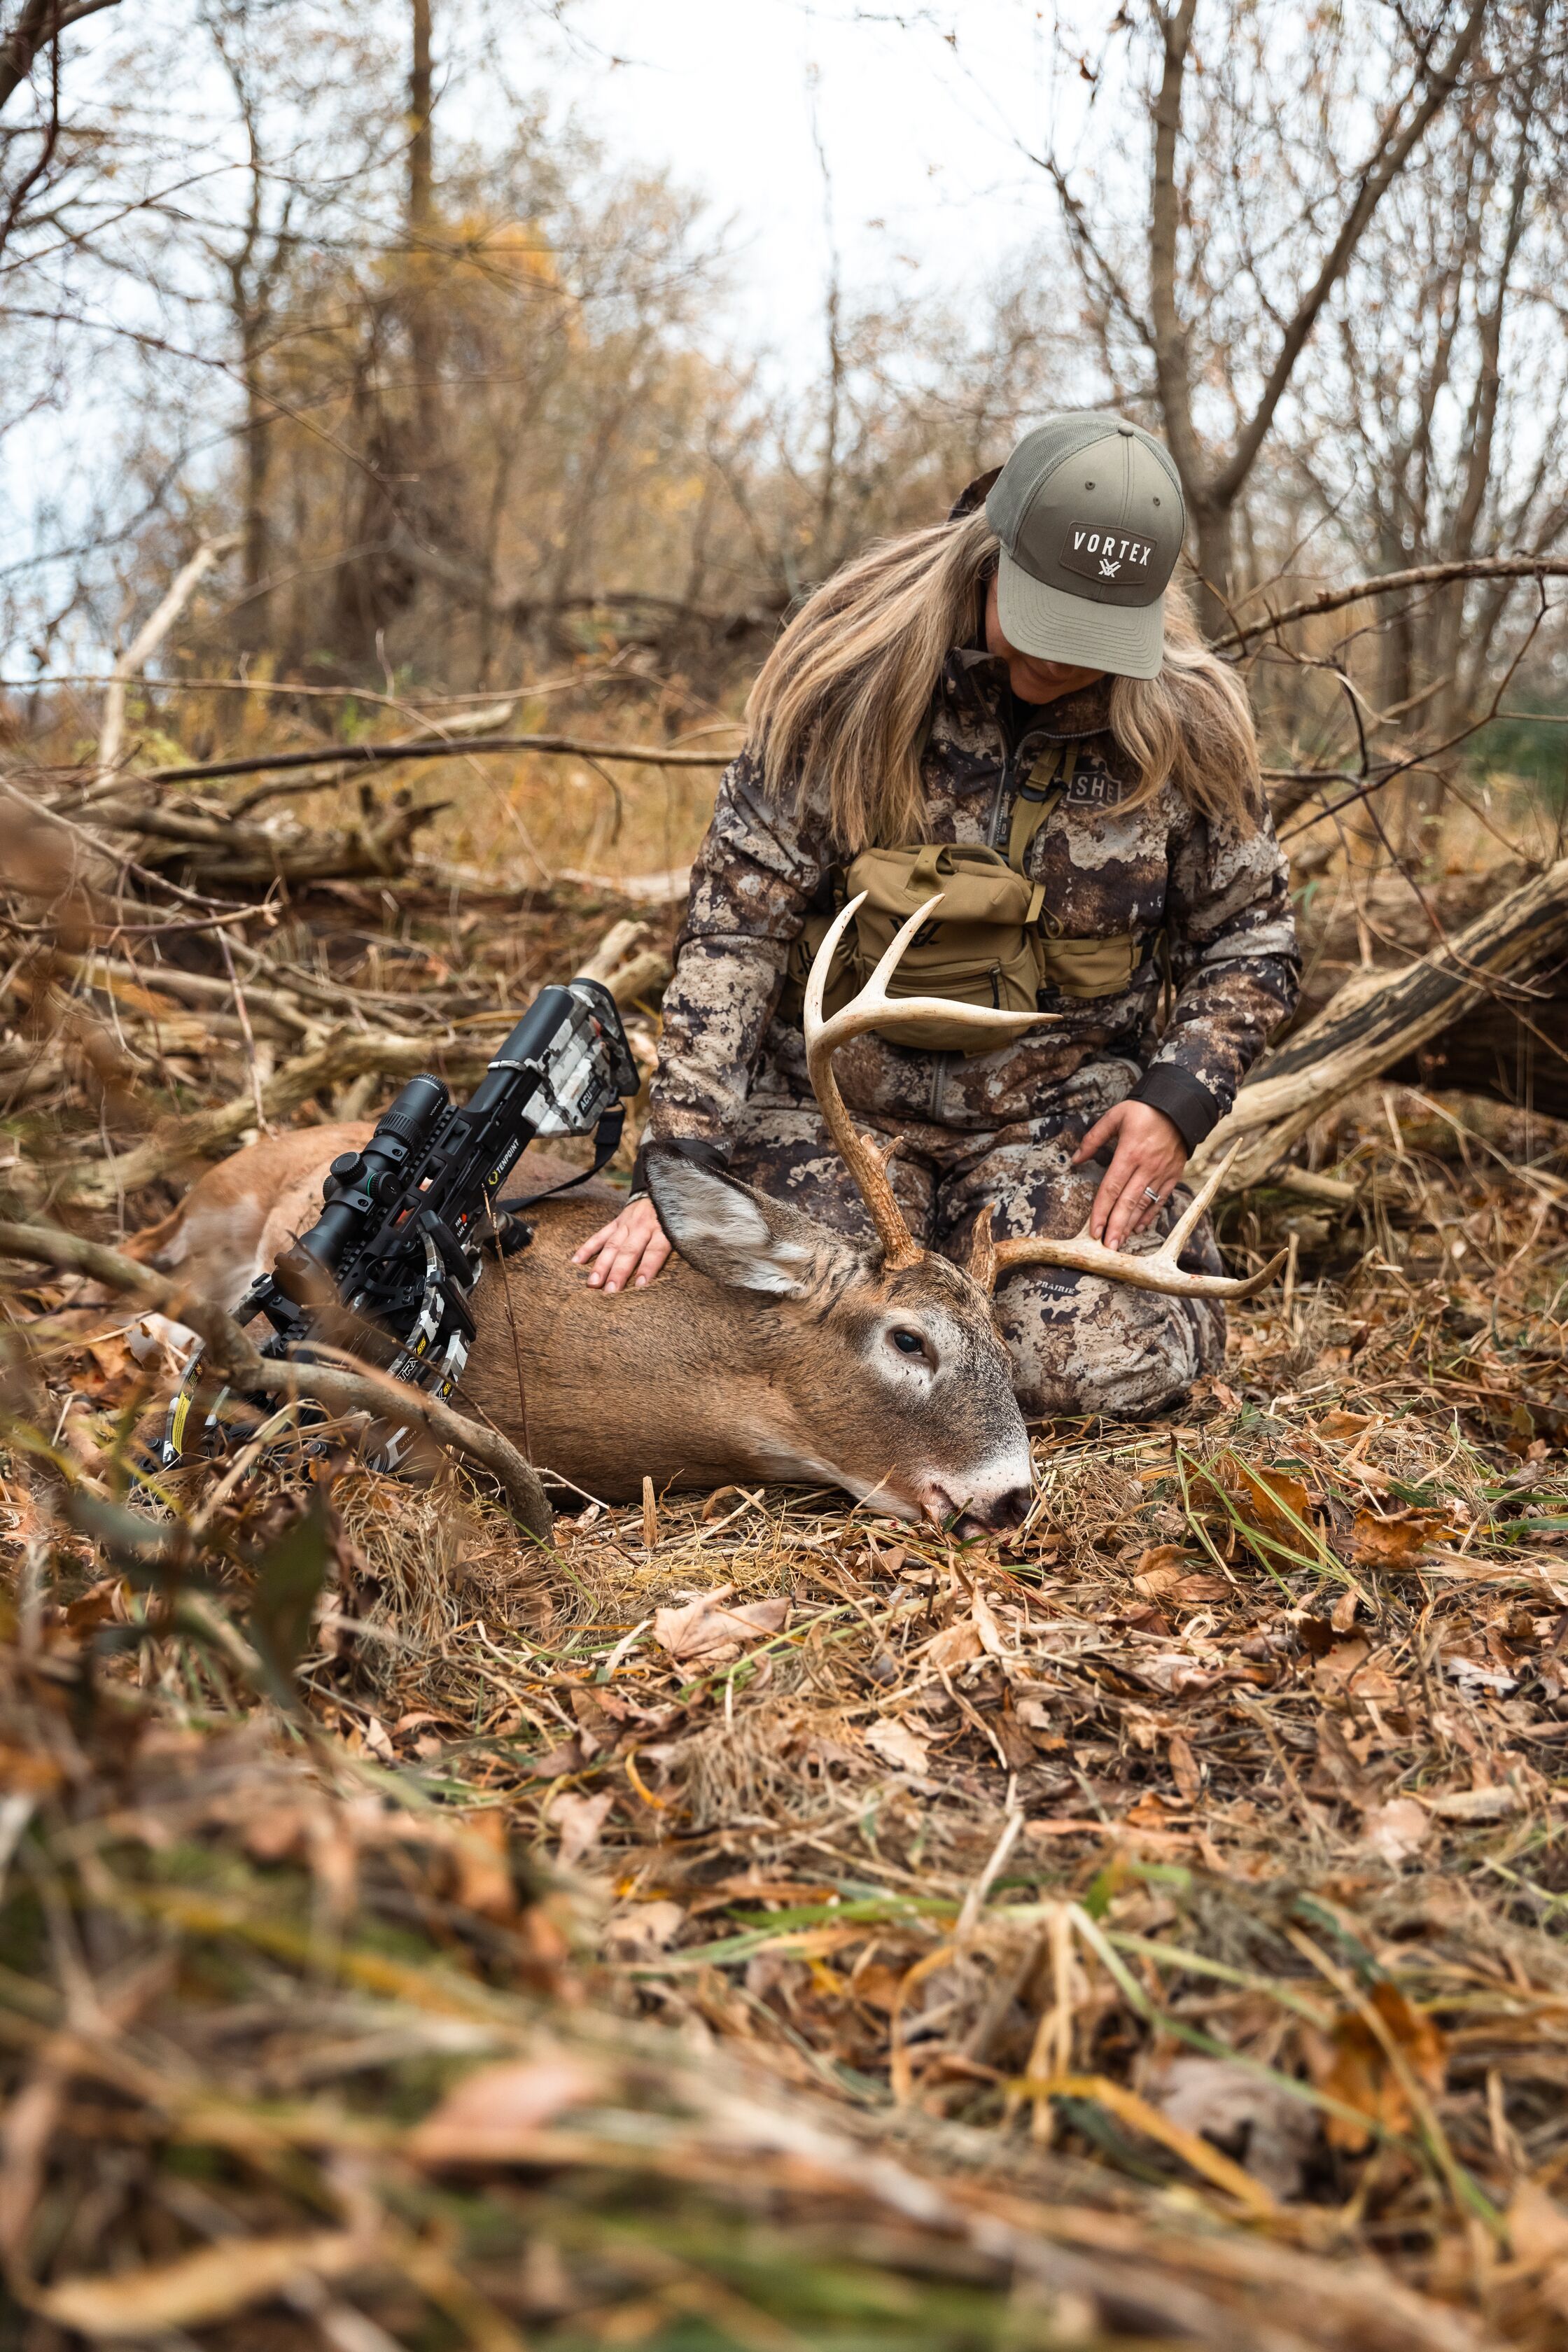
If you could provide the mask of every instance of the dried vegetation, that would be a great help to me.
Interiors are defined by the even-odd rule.
[[[963,1549],[816,1496],[740,1490],[561,1517],[552,1559],[449,1465],[414,1490],[365,1474],[339,1438],[305,1459],[284,1447],[224,1490],[199,1469],[151,1491],[134,1476],[135,1440],[169,1374],[128,1307],[36,1273],[12,1292],[5,1537],[15,1568],[3,1650],[0,2221],[16,2341],[386,2345],[1133,2345],[1550,2347],[1568,2319],[1568,1973],[1560,1761],[1568,1734],[1568,1383],[1563,1365],[1568,1170],[1550,1125],[1389,1089],[1360,1097],[1313,1139],[1312,1158],[1358,1186],[1349,1216],[1255,1192],[1227,1211],[1226,1243],[1240,1257],[1294,1237],[1289,1284],[1237,1316],[1228,1366],[1172,1423],[1043,1429],[1035,1512],[1016,1540]],[[462,1031],[442,916],[374,942],[388,1024]],[[614,909],[559,893],[526,935],[496,936],[505,978],[574,961]],[[12,1123],[80,1160],[87,1098],[68,1076]],[[336,915],[319,949],[356,1019],[369,948]],[[179,1041],[186,1076],[232,1088],[240,1045],[215,1029]]]

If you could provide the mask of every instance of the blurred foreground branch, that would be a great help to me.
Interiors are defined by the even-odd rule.
[[[192,1297],[189,1288],[108,1248],[49,1225],[0,1220],[0,1251],[12,1257],[74,1268],[187,1325],[201,1336],[215,1369],[237,1386],[289,1399],[305,1395],[339,1412],[364,1412],[378,1419],[416,1423],[445,1447],[479,1463],[497,1478],[522,1528],[540,1541],[548,1541],[553,1518],[536,1471],[500,1433],[475,1423],[437,1401],[358,1362],[352,1370],[319,1363],[264,1359],[237,1323],[219,1307]]]
[[[581,756],[594,761],[711,769],[728,766],[732,751],[696,751],[666,747],[612,743],[553,734],[490,737],[455,742],[435,740],[345,745],[331,749],[256,754],[146,772],[137,781],[156,785],[309,768],[359,767],[479,754],[529,752]]]

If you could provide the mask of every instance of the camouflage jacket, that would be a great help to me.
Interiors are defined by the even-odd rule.
[[[1137,768],[1108,731],[1109,680],[1043,706],[1011,751],[1005,725],[1006,671],[985,653],[965,648],[949,655],[934,695],[922,764],[930,840],[1006,846],[1014,797],[1045,746],[1072,744],[1078,756],[1069,784],[1031,845],[1026,862],[1068,939],[1139,933],[1142,958],[1124,992],[1084,1001],[1046,991],[1039,1003],[1063,1018],[1016,1044],[975,1056],[916,1051],[870,1034],[850,1044],[835,1063],[847,1102],[881,1126],[982,1132],[1039,1118],[1095,1117],[1129,1093],[1168,1113],[1192,1149],[1226,1110],[1268,1035],[1296,1003],[1300,969],[1285,861],[1270,824],[1248,835],[1196,814],[1172,786],[1125,816],[1118,805],[1137,785]],[[777,1013],[791,944],[838,857],[821,813],[782,807],[766,795],[758,761],[745,750],[724,772],[711,824],[697,858],[675,976],[665,996],[663,1045],[649,1102],[648,1138],[722,1148],[746,1098],[809,1095],[801,1034]],[[1174,993],[1168,1021],[1157,1029],[1164,981],[1163,929]]]

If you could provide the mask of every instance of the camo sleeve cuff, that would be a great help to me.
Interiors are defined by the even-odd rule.
[[[1220,1102],[1207,1087],[1186,1071],[1169,1062],[1154,1065],[1132,1090],[1129,1099],[1148,1105],[1164,1114],[1176,1127],[1190,1155],[1215,1127],[1222,1114]]]

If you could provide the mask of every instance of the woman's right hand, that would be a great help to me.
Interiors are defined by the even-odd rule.
[[[574,1255],[574,1265],[592,1265],[588,1286],[602,1286],[610,1294],[626,1286],[630,1278],[637,1288],[646,1286],[661,1269],[671,1254],[671,1245],[660,1226],[652,1201],[646,1196],[629,1202],[616,1217],[595,1232]]]

